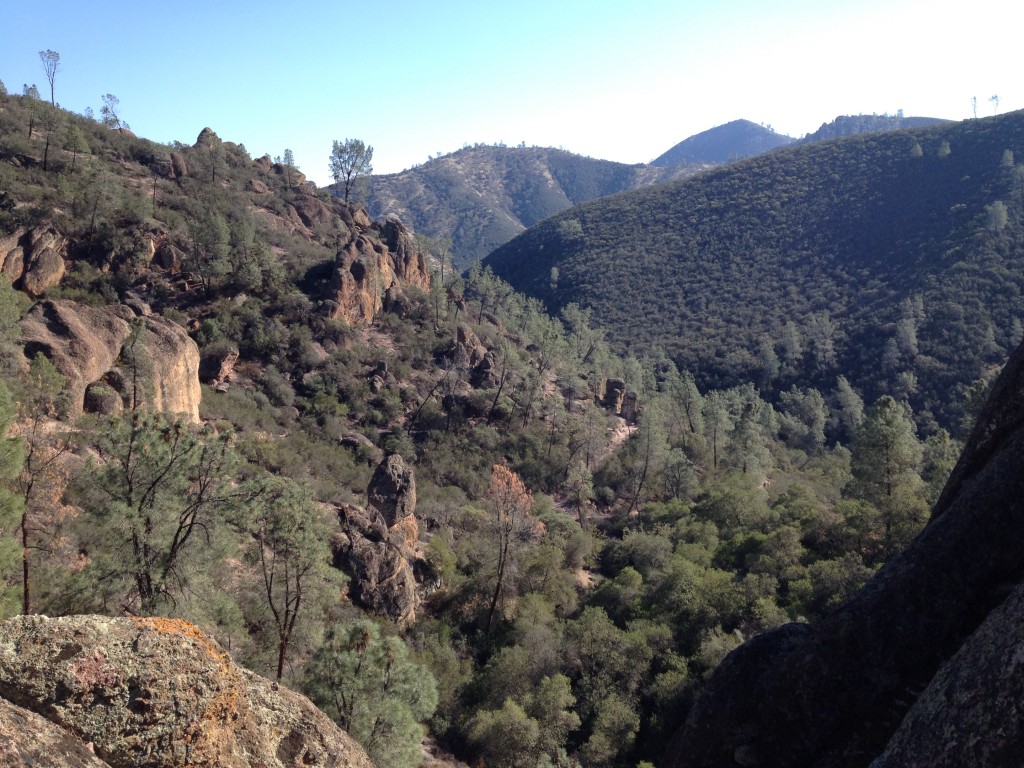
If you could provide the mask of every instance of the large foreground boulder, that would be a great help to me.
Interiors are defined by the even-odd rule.
[[[1005,731],[996,725],[991,732],[970,734],[961,729],[961,761],[948,760],[936,749],[950,730],[929,731],[913,724],[926,719],[952,729],[953,709],[938,714],[956,702],[967,703],[972,688],[983,701],[963,728],[988,728],[984,723],[1013,719],[1021,711],[1022,693],[1017,667],[1019,622],[1000,644],[992,640],[1000,630],[978,629],[1024,579],[1024,347],[1015,353],[1000,376],[926,527],[905,551],[891,561],[858,593],[815,625],[788,625],[759,636],[727,656],[676,736],[663,764],[668,768],[687,766],[867,766],[880,755],[923,690],[933,687],[903,731],[883,765],[971,765],[969,742],[980,738],[999,745]],[[1016,597],[1001,609],[1019,621],[1023,612]],[[983,765],[1022,764],[1019,750],[1011,762],[981,759]],[[938,670],[960,650],[964,657],[937,677]],[[1007,739],[1021,748],[1019,718]],[[915,750],[936,760],[911,761]],[[989,622],[1009,627],[995,612]],[[1017,670],[1016,683],[1003,684]],[[983,702],[1001,697],[998,707]]]
[[[373,768],[363,749],[304,697],[236,666],[220,646],[189,623],[172,619],[83,616],[55,619],[35,616],[14,618],[0,625],[0,698],[41,715],[92,746],[96,756],[112,767],[190,768],[300,768]]]
[[[907,714],[882,757],[872,764],[872,768],[978,768],[1019,768],[1024,762],[1024,634],[1024,586],[1019,586],[1007,600],[989,615],[983,624],[943,666]]]
[[[0,765],[11,767],[30,766],[34,768],[109,768],[108,764],[96,757],[82,741],[69,732],[38,715],[0,698]]]

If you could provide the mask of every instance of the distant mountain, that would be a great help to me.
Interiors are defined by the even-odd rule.
[[[576,204],[639,186],[652,176],[645,167],[592,159],[558,149],[490,146],[477,146],[466,148],[397,174],[374,176],[368,180],[367,201],[370,214],[376,218],[395,214],[418,233],[434,237],[450,236],[456,266],[462,268],[478,260],[528,227]]]
[[[879,133],[889,131],[933,126],[950,122],[939,118],[923,117],[904,117],[900,114],[896,115],[855,115],[839,116],[829,123],[825,123],[816,131],[800,139],[797,143],[808,143],[868,133]]]
[[[1024,158],[1024,112],[911,130],[864,134],[780,150],[687,179],[594,201],[543,222],[488,256],[483,263],[518,289],[543,299],[554,312],[573,302],[591,308],[620,350],[663,349],[705,386],[719,387],[754,378],[777,391],[793,384],[832,388],[841,371],[872,399],[885,391],[909,398],[916,412],[948,424],[957,393],[984,375],[1024,336],[1024,247],[1024,169],[1013,158]]]
[[[683,165],[704,164],[719,165],[758,155],[792,143],[795,139],[777,133],[772,129],[741,119],[708,130],[684,140],[654,160],[650,164],[661,169]]]
[[[560,149],[479,145],[465,148],[399,173],[368,177],[365,196],[369,214],[375,219],[395,215],[419,234],[451,239],[451,252],[456,268],[468,267],[531,226],[571,207],[600,197],[693,176],[718,166],[751,157],[794,143],[794,139],[747,120],[737,120],[705,131],[681,142],[647,165],[630,165],[586,157]],[[841,117],[801,141],[805,143],[830,137],[829,132],[841,135],[897,129],[935,121],[930,118],[902,118],[883,116]]]

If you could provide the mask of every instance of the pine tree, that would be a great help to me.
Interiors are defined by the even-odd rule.
[[[367,619],[352,624],[333,627],[307,667],[304,690],[311,699],[365,748],[376,765],[398,768],[414,768],[420,764],[424,722],[434,713],[438,699],[436,681],[428,669],[414,662],[402,640],[397,637],[382,637],[378,626]]]
[[[24,456],[22,442],[19,438],[7,436],[15,417],[15,405],[9,389],[0,380],[0,619],[12,615],[17,609],[19,592],[17,574],[21,559],[21,549],[15,537],[20,523],[22,504],[19,495],[12,491],[11,485],[21,471]]]

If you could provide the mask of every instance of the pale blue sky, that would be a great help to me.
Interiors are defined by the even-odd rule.
[[[318,184],[330,183],[327,164],[332,139],[359,138],[374,146],[374,171],[391,173],[476,142],[554,146],[594,157],[631,163],[647,162],[686,137],[740,117],[771,125],[780,132],[800,137],[840,114],[884,112],[962,119],[971,116],[971,96],[978,97],[978,116],[994,113],[989,96],[1000,94],[999,112],[1024,107],[1016,50],[1016,4],[1005,0],[815,0],[615,0],[519,0],[515,3],[457,0],[414,0],[273,2],[118,0],[0,0],[0,77],[13,94],[26,82],[48,91],[37,51],[49,48],[62,54],[55,90],[58,103],[78,113],[91,106],[98,114],[104,92],[119,96],[123,117],[137,134],[159,142],[192,142],[205,125],[225,139],[243,143],[254,157],[291,148],[301,169]]]

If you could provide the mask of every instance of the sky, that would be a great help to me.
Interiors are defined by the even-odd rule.
[[[590,157],[628,163],[647,163],[689,136],[742,117],[798,138],[843,114],[885,113],[960,119],[977,116],[1000,113],[1024,107],[1016,38],[1016,5],[1008,0],[645,0],[518,0],[514,3],[483,0],[300,0],[290,3],[225,0],[80,0],[0,1],[0,78],[12,94],[33,83],[50,96],[38,51],[57,50],[62,64],[54,85],[57,103],[74,112],[100,111],[103,93],[118,96],[122,117],[137,135],[162,143],[191,143],[209,125],[223,139],[243,144],[253,157],[293,150],[298,168],[319,185],[330,184],[328,161],[333,140],[359,139],[372,146],[374,173],[394,173],[475,143],[558,147]]]

